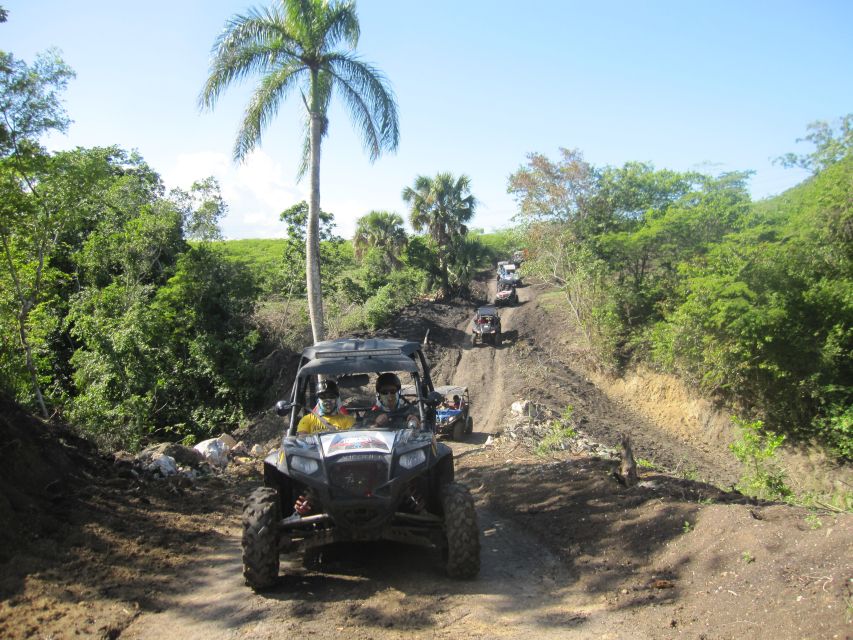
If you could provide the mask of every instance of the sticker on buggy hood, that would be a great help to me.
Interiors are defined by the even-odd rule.
[[[331,456],[343,453],[362,452],[390,454],[395,436],[394,432],[357,431],[325,434],[320,436],[324,455]]]

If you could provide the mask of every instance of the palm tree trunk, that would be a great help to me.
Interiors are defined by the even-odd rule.
[[[324,319],[320,271],[319,236],[320,188],[320,154],[323,119],[322,115],[315,111],[311,113],[310,132],[311,139],[310,146],[310,197],[306,238],[306,279],[309,313],[314,342],[324,341]]]

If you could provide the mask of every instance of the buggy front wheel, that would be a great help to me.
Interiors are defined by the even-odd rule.
[[[466,422],[465,421],[466,427],[465,431],[466,435],[470,435],[473,431],[473,418],[470,416],[468,416]]]
[[[243,574],[246,582],[253,590],[262,590],[273,586],[277,580],[280,566],[279,557],[277,523],[281,520],[278,494],[273,488],[264,487],[254,490],[244,507],[243,518],[242,550]]]
[[[480,565],[480,549],[479,530],[473,497],[463,485],[456,483],[447,483],[442,489],[442,503],[444,518],[446,541],[445,557],[447,575],[452,578],[471,579],[479,573]]]

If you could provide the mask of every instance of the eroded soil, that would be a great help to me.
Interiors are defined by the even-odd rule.
[[[223,475],[194,483],[140,481],[120,475],[84,443],[49,430],[8,406],[0,419],[0,520],[0,638],[269,638],[293,635],[318,638],[474,637],[715,638],[844,638],[853,634],[853,524],[849,515],[754,503],[726,490],[740,473],[728,453],[671,434],[627,407],[612,403],[574,364],[578,345],[557,313],[539,304],[537,287],[520,288],[521,305],[501,311],[506,339],[500,348],[470,345],[469,323],[476,300],[418,307],[401,315],[390,334],[422,341],[427,329],[436,382],[469,386],[476,429],[466,442],[454,444],[458,476],[477,499],[482,537],[482,572],[475,581],[451,581],[443,575],[437,554],[395,544],[347,545],[326,550],[318,566],[304,567],[300,557],[286,559],[277,588],[257,595],[242,584],[239,544],[241,501],[259,482],[259,462],[246,458],[235,461]],[[621,432],[631,433],[637,456],[653,462],[660,471],[642,469],[639,485],[627,489],[613,479],[614,460],[562,453],[541,458],[502,433],[512,401],[528,398],[559,412],[571,404],[578,426],[596,440],[614,446]],[[245,436],[249,442],[275,443],[280,424],[265,414]],[[489,297],[485,284],[478,301]]]

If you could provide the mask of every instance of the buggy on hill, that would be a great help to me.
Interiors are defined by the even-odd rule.
[[[497,286],[497,291],[495,297],[495,306],[504,305],[508,305],[513,306],[519,304],[519,298],[515,286],[511,284],[499,282]]]
[[[453,450],[435,439],[437,407],[445,398],[434,390],[427,361],[419,343],[392,339],[342,339],[318,343],[303,350],[289,400],[277,402],[276,412],[289,420],[280,447],[265,458],[263,465],[263,485],[250,495],[243,512],[242,557],[245,582],[256,591],[273,586],[278,579],[281,553],[306,552],[338,541],[394,540],[440,550],[448,576],[468,579],[480,572],[479,532],[474,501],[466,488],[454,481]],[[318,384],[324,380],[335,380],[347,410],[356,420],[351,429],[297,435],[298,420],[318,402]],[[407,380],[409,386],[398,389],[406,402],[406,415],[391,413],[381,427],[369,418],[377,413],[375,389],[378,374],[391,372]],[[294,505],[305,497],[311,510],[296,510]]]
[[[501,345],[501,320],[496,308],[493,306],[485,306],[477,308],[472,324],[472,345],[489,343],[495,346]]]
[[[503,261],[498,264],[497,277],[496,277],[498,285],[504,284],[514,286],[521,286],[521,277],[518,272],[517,267],[514,263]]]

